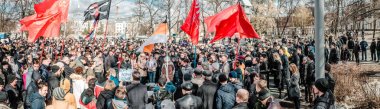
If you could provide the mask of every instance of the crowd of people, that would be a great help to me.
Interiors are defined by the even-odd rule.
[[[333,91],[335,82],[331,74],[331,65],[343,61],[353,60],[352,55],[358,60],[358,51],[366,51],[367,45],[365,41],[359,43],[352,38],[341,37],[336,41],[332,38],[327,40],[326,55],[325,78],[316,79],[315,74],[315,58],[314,41],[300,38],[284,39],[280,41],[260,40],[247,40],[244,44],[233,38],[221,41],[222,44],[198,44],[196,50],[185,40],[176,41],[171,39],[165,44],[155,44],[153,52],[147,53],[140,53],[135,51],[143,41],[133,40],[110,39],[106,41],[98,39],[92,40],[83,40],[64,38],[59,40],[41,39],[34,43],[27,43],[22,39],[14,39],[1,43],[0,56],[1,63],[0,82],[0,107],[6,109],[15,109],[19,108],[32,109],[74,109],[78,108],[97,109],[144,109],[148,107],[159,109],[274,109],[281,108],[281,99],[286,99],[293,102],[296,109],[301,109],[301,102],[309,103],[313,109],[333,109],[335,103]],[[373,50],[377,50],[378,61],[380,58],[380,40],[378,43],[372,42],[370,46],[372,60],[376,61]],[[278,90],[278,96],[269,88]],[[362,59],[367,60],[364,55]]]

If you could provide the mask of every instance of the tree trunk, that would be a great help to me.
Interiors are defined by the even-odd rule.
[[[337,0],[337,8],[336,17],[336,21],[334,27],[335,25],[334,29],[334,33],[336,37],[337,36],[338,28],[339,20],[340,6],[340,0]]]
[[[373,32],[373,38],[375,38],[376,30],[376,24],[377,20],[375,19],[374,19]]]

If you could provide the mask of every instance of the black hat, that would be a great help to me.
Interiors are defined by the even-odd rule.
[[[212,76],[212,72],[208,70],[204,70],[206,71],[203,71],[203,75],[207,77],[208,77]]]
[[[221,74],[221,76],[220,74],[218,78],[220,82],[224,82],[227,81],[227,76],[225,74]]]
[[[53,73],[57,72],[60,68],[59,66],[55,65],[54,64],[51,68],[52,72]]]
[[[194,70],[195,75],[202,75],[202,70],[197,68],[197,69]]]
[[[14,75],[10,75],[6,78],[8,78],[8,83],[10,83],[14,81],[15,79],[16,81],[16,76]]]
[[[271,96],[270,92],[266,89],[264,89],[259,92],[258,93],[258,98],[261,102],[262,101]]]
[[[319,91],[324,92],[325,92],[329,89],[328,82],[326,79],[322,78],[321,78],[317,80],[316,79],[314,86],[315,84],[315,86]]]
[[[190,81],[192,79],[192,75],[190,73],[186,73],[183,75],[184,81]]]
[[[189,82],[186,82],[182,84],[181,87],[183,90],[190,91],[192,90],[193,84]]]
[[[6,102],[4,101],[8,100],[8,96],[7,92],[0,92],[0,102]]]

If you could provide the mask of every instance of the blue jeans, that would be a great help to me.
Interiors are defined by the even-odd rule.
[[[157,72],[153,71],[155,72],[148,72],[148,76],[150,84],[151,83],[155,83],[155,73]]]

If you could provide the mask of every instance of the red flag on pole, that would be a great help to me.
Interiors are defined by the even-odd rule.
[[[59,16],[61,17],[61,22],[63,23],[67,21],[68,14],[69,2],[71,1],[67,0],[44,0],[44,1],[38,4],[35,4],[34,7],[36,13],[38,17],[40,17],[53,14],[60,12],[63,13]]]
[[[60,22],[60,13],[57,13],[57,14],[42,18],[38,18],[32,21],[32,22],[28,27],[27,26],[29,35],[28,38],[28,42],[33,42],[41,36],[45,36],[45,37],[50,34],[57,34],[53,32],[58,32],[54,30],[46,30],[49,28],[51,29],[53,27],[58,27],[56,22]],[[53,26],[52,27],[48,27],[51,26]],[[58,24],[59,26],[59,23]]]
[[[181,27],[182,30],[189,35],[191,40],[193,44],[198,44],[199,34],[199,26],[200,22],[199,17],[200,13],[199,12],[199,6],[197,2],[197,0],[193,0],[193,2],[191,8],[187,17],[184,23]]]
[[[218,25],[216,27],[215,37],[214,38],[210,43],[212,43],[218,40],[222,39],[226,37],[232,37],[235,33],[239,33],[240,34],[240,38],[260,38],[259,36],[249,22],[240,4],[239,4],[232,6],[227,9],[231,9],[231,7],[233,7],[238,10],[236,12],[232,10],[227,12],[228,15],[230,15],[229,17],[219,23],[217,21]],[[232,15],[228,14],[228,13],[233,13]],[[215,22],[211,22],[214,23],[216,23]],[[218,13],[221,14],[223,13]]]
[[[221,21],[225,20],[234,14],[238,10],[236,5],[232,6],[228,8],[223,10],[217,14],[212,16],[210,16],[206,18],[205,17],[205,22],[207,26],[207,32],[215,32],[216,30],[216,26],[220,24],[221,22]]]

